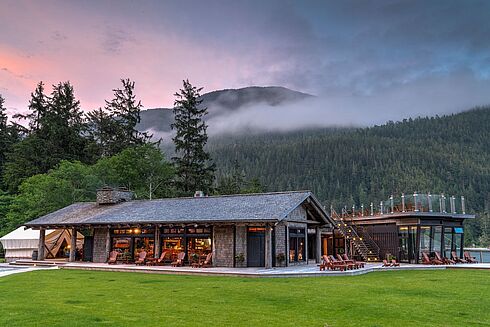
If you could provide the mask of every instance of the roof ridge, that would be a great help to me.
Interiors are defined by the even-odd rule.
[[[272,192],[252,193],[238,194],[216,195],[212,195],[200,197],[189,196],[183,197],[161,198],[149,200],[150,199],[137,199],[127,202],[144,201],[170,200],[189,199],[199,199],[214,198],[235,197],[250,196],[273,195],[287,194],[296,193],[311,193],[311,190],[296,190],[294,191],[284,191]]]

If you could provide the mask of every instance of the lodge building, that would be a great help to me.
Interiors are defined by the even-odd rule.
[[[196,197],[148,200],[132,200],[132,193],[121,189],[105,188],[98,191],[96,203],[76,203],[27,223],[27,227],[40,230],[40,244],[37,257],[42,260],[44,256],[44,230],[49,229],[70,229],[72,235],[76,235],[75,231],[80,231],[85,235],[84,239],[82,260],[97,262],[106,262],[110,251],[117,250],[121,259],[131,263],[139,251],[144,250],[151,256],[159,257],[162,251],[168,251],[170,256],[175,256],[180,252],[185,252],[187,259],[196,254],[202,256],[212,251],[213,266],[230,267],[261,267],[286,266],[319,261],[322,250],[322,237],[333,233],[334,223],[313,194],[307,191],[221,196],[205,196],[196,191]],[[76,250],[73,246],[70,251],[70,261],[76,260]]]
[[[436,250],[448,258],[453,250],[463,257],[464,220],[475,217],[465,213],[463,197],[460,208],[456,207],[455,197],[450,198],[447,212],[445,196],[424,195],[404,196],[397,200],[392,196],[387,202],[381,202],[376,211],[372,203],[368,210],[343,209],[340,215],[333,210],[328,214],[315,196],[309,191],[302,191],[220,196],[205,196],[197,191],[195,197],[148,200],[133,200],[133,194],[126,190],[107,187],[97,191],[97,202],[76,203],[29,222],[24,226],[40,231],[37,259],[43,260],[46,256],[45,230],[67,230],[72,237],[69,252],[69,261],[81,260],[101,263],[106,262],[111,251],[118,251],[118,259],[126,263],[134,262],[140,251],[146,251],[149,256],[157,258],[165,251],[169,262],[183,252],[187,263],[196,255],[201,258],[212,252],[212,265],[219,267],[281,267],[319,262],[323,254],[334,255],[347,253],[356,258],[365,261],[377,261],[392,256],[401,262],[420,263],[423,251],[433,255]],[[77,236],[83,233],[83,248],[77,247]]]

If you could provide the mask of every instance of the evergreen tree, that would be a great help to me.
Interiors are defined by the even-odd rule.
[[[173,158],[176,165],[177,173],[177,188],[184,194],[189,195],[198,190],[208,193],[211,191],[212,185],[214,178],[214,164],[212,164],[209,154],[204,150],[208,139],[207,132],[207,126],[203,119],[207,112],[207,108],[200,107],[201,102],[200,95],[201,88],[197,88],[191,85],[187,79],[183,83],[183,88],[175,94],[176,98],[173,111],[175,120],[171,127],[176,130],[176,134],[173,139],[177,156]]]
[[[87,145],[86,128],[79,102],[75,97],[72,85],[68,81],[53,86],[53,90],[50,97],[44,96],[44,89],[42,81],[31,95],[31,100],[29,105],[30,113],[19,117],[29,120],[29,127],[26,138],[14,145],[8,155],[8,159],[3,174],[4,179],[9,191],[15,193],[23,180],[36,174],[45,173],[50,169],[54,167],[62,160],[79,160],[85,163],[88,159],[85,149]]]
[[[116,150],[113,146],[117,144],[116,140],[118,125],[118,121],[106,111],[101,108],[90,112],[87,114],[88,130],[88,134],[90,138],[90,144],[87,151],[92,154],[95,158],[110,157]]]
[[[146,133],[139,132],[136,127],[140,120],[140,114],[143,107],[141,101],[137,101],[134,92],[135,83],[127,79],[122,79],[123,89],[114,89],[114,98],[110,101],[106,101],[106,108],[108,115],[102,113],[102,111],[94,112],[89,117],[93,129],[95,129],[96,141],[98,141],[103,155],[108,156],[114,155],[131,146],[145,144],[150,140],[151,136]]]

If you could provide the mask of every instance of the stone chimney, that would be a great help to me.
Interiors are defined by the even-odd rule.
[[[133,199],[133,193],[125,188],[114,188],[105,186],[97,191],[97,205],[106,205],[115,204],[123,202],[130,201]]]
[[[205,197],[204,192],[202,191],[196,191],[194,195],[195,198],[204,197]]]

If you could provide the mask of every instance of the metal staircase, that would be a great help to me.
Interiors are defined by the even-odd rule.
[[[380,261],[380,248],[372,238],[368,231],[361,227],[356,225],[350,221],[346,220],[340,215],[337,214],[335,210],[331,209],[331,216],[336,222],[336,226],[344,238],[345,238],[346,242],[350,241],[350,243],[353,247],[356,253],[365,261]]]

